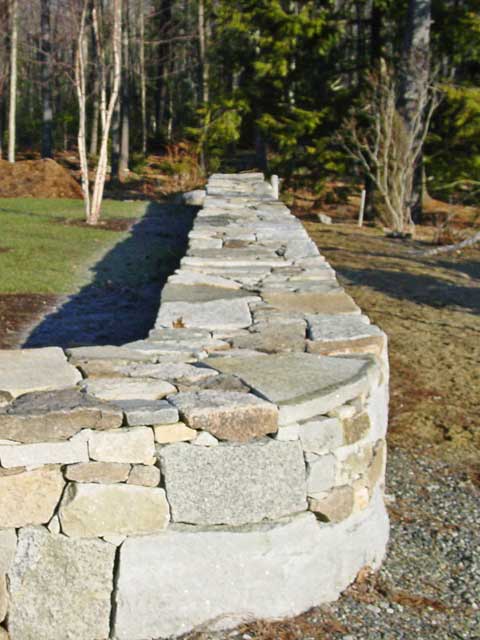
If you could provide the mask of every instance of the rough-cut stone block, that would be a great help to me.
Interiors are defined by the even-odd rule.
[[[335,484],[336,476],[336,469],[337,465],[335,457],[331,454],[317,456],[310,454],[308,458],[307,492],[310,497],[311,496],[319,492],[325,491],[329,489]]]
[[[154,364],[135,364],[120,368],[120,371],[125,375],[136,378],[138,377],[153,378],[175,383],[177,381],[194,383],[205,379],[212,376],[212,371],[209,369],[180,362],[163,362]]]
[[[376,443],[373,452],[373,459],[365,475],[365,484],[371,496],[377,484],[383,480],[385,475],[385,470],[387,450],[385,441],[381,440]]]
[[[168,425],[156,425],[154,428],[154,435],[155,441],[159,444],[165,444],[190,441],[197,437],[197,431],[188,427],[182,422]]]
[[[360,310],[349,295],[342,291],[340,292],[319,293],[317,292],[271,292],[267,293],[262,296],[266,303],[279,310],[309,313],[332,314],[360,314]]]
[[[63,476],[58,468],[44,468],[0,478],[0,528],[15,528],[46,523],[50,520],[63,492],[64,484]]]
[[[180,393],[168,399],[178,410],[185,423],[193,429],[204,430],[221,439],[239,442],[245,442],[251,439],[275,432],[278,427],[278,411],[276,406],[250,394],[232,391],[206,391]]]
[[[175,387],[166,381],[155,380],[147,378],[98,378],[85,381],[84,386],[87,392],[100,399],[108,401],[137,400],[146,400],[148,401],[159,400],[176,391]]]
[[[0,389],[8,392],[15,397],[29,392],[58,389],[62,389],[75,386],[81,379],[81,374],[75,367],[68,363],[64,352],[59,347],[49,347],[38,349],[6,350],[0,350]]]
[[[207,362],[211,367],[219,371],[236,375],[246,382],[255,392],[270,401],[280,406],[280,424],[283,425],[320,415],[366,391],[370,386],[370,379],[379,369],[371,359],[319,356],[303,353],[293,353],[254,357],[221,357],[209,358]]]
[[[155,451],[153,433],[152,429],[147,427],[135,427],[133,428],[124,428],[111,431],[101,432],[92,432],[88,443],[90,458],[97,461],[104,462],[130,463],[153,464]]]
[[[11,600],[8,623],[11,640],[105,640],[109,635],[109,628],[115,547],[104,542],[95,540],[74,541],[58,535],[53,535],[41,528],[20,530],[16,559],[9,573]]]
[[[77,482],[81,482],[109,484],[127,481],[131,468],[130,464],[115,463],[109,462],[90,462],[68,465],[65,470],[65,477],[69,480]]]
[[[388,532],[388,520],[381,500],[376,499],[367,510],[335,526],[317,523],[313,514],[305,514],[271,527],[265,525],[234,532],[221,530],[213,531],[171,530],[159,535],[127,539],[120,550],[119,571],[116,599],[115,637],[119,640],[146,640],[175,637],[201,626],[232,627],[243,621],[259,618],[273,619],[294,616],[318,604],[336,599],[364,566],[377,568],[384,555]]]
[[[0,446],[0,462],[3,467],[10,468],[24,466],[29,467],[33,467],[51,464],[69,464],[88,461],[87,430],[77,434],[68,441]]]
[[[342,425],[338,419],[334,418],[319,417],[318,419],[306,422],[300,425],[299,433],[304,451],[318,454],[330,451],[344,444],[344,439]]]
[[[251,331],[244,331],[240,334],[233,336],[231,343],[234,348],[242,348],[253,349],[270,353],[297,351],[305,351],[305,325],[304,321],[300,320],[293,323],[265,323],[256,327],[254,324]]]
[[[133,361],[140,361],[147,362],[152,359],[149,355],[126,346],[107,346],[91,346],[70,348],[66,350],[71,362],[80,363],[93,360],[112,361],[122,361],[126,362]]]
[[[159,468],[155,466],[138,464],[133,466],[128,479],[127,484],[139,485],[149,487],[156,487],[159,485],[161,476]]]
[[[251,323],[251,317],[248,305],[244,298],[229,300],[218,300],[200,303],[176,302],[169,302],[161,305],[156,326],[172,327],[180,321],[185,327],[202,328],[213,330],[233,330],[248,327]]]
[[[307,350],[312,353],[318,353],[328,355],[338,354],[369,353],[380,354],[386,343],[385,334],[377,327],[368,323],[368,319],[364,316],[336,315],[307,315],[309,341],[307,345]]]
[[[335,487],[327,492],[319,493],[309,498],[309,509],[317,514],[317,517],[327,522],[339,522],[349,517],[352,513],[354,509],[354,489],[349,486],[343,486],[341,487]]]
[[[61,502],[59,513],[62,530],[66,535],[73,537],[90,537],[114,534],[123,534],[128,535],[149,533],[161,530],[167,526],[169,518],[169,511],[164,490],[157,488],[150,488],[124,484],[109,485],[72,483],[68,485]]]
[[[301,447],[298,442],[284,442],[268,439],[263,441],[241,445],[223,444],[216,447],[203,447],[186,444],[168,445],[160,451],[161,466],[164,477],[168,500],[171,505],[173,521],[197,524],[222,524],[239,525],[258,522],[264,519],[273,519],[304,510],[306,506],[305,467]]]
[[[178,410],[165,400],[157,401],[134,400],[118,402],[125,414],[126,421],[129,426],[164,424],[176,423],[179,418]]]
[[[343,421],[343,428],[345,444],[352,444],[365,437],[369,434],[370,428],[370,419],[366,411],[356,415],[351,418],[348,418]]]
[[[198,446],[218,446],[219,442],[216,438],[209,433],[205,431],[197,432],[198,434],[194,441],[191,443]]]
[[[337,459],[337,465],[336,484],[340,485],[352,483],[353,481],[366,472],[372,462],[373,456],[373,445],[370,443],[362,445],[349,445],[336,450],[335,455]]]
[[[14,529],[6,529],[4,530],[0,530],[0,622],[3,621],[7,613],[9,597],[7,586],[6,574],[9,570],[15,554],[17,539],[16,533]]]
[[[123,416],[121,410],[79,391],[78,389],[65,389],[65,390],[30,393],[22,396],[0,411],[0,437],[24,443],[34,443],[68,439],[81,430],[87,428],[100,430],[117,428],[122,424]]]

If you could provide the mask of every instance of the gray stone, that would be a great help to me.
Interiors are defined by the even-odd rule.
[[[221,372],[237,375],[257,393],[268,400],[280,406],[280,424],[286,424],[320,415],[366,391],[370,385],[369,376],[378,371],[377,365],[368,359],[319,356],[303,353],[275,354],[268,357],[228,358],[217,357],[208,359],[208,365]]]
[[[360,314],[360,310],[351,297],[344,292],[332,292],[328,293],[308,292],[304,293],[300,292],[271,292],[261,294],[262,298],[269,304],[282,311],[292,311],[308,313],[333,314]]]
[[[232,330],[248,327],[251,323],[251,317],[248,305],[245,299],[239,299],[230,300],[218,300],[199,303],[177,302],[168,302],[161,305],[156,326],[172,327],[177,322],[186,327],[203,328],[214,330]]]
[[[170,530],[159,535],[127,539],[120,550],[119,575],[116,593],[117,612],[114,633],[117,640],[147,640],[176,637],[197,628],[212,627],[230,628],[244,621],[292,617],[319,604],[332,601],[352,582],[362,567],[378,567],[384,555],[388,534],[388,520],[381,500],[377,498],[366,511],[334,526],[317,523],[313,514],[305,514],[270,527],[265,525],[233,532],[221,530],[213,531]]]
[[[243,445],[231,445],[223,444],[216,447],[203,447],[186,444],[168,445],[160,451],[161,466],[173,520],[177,522],[212,525],[217,524],[240,525],[258,522],[264,519],[273,519],[304,510],[306,506],[305,483],[305,467],[301,447],[298,442],[282,442],[270,439]]]
[[[206,195],[206,191],[202,189],[196,189],[196,190],[185,192],[180,196],[181,202],[183,204],[191,206],[197,206],[201,207],[204,203]]]
[[[65,485],[62,474],[59,468],[42,468],[0,478],[0,528],[16,528],[46,523],[50,520],[62,494]]]
[[[197,391],[201,390],[222,391],[234,391],[244,393],[248,393],[251,389],[236,376],[225,374],[220,374],[212,369],[208,369],[214,373],[214,375],[195,383],[178,383],[177,387],[179,391]]]
[[[0,350],[0,390],[8,392],[15,397],[29,392],[68,388],[76,385],[81,379],[81,374],[75,367],[68,363],[63,350],[57,347],[48,347],[39,349]]]
[[[155,378],[171,382],[196,383],[212,376],[212,370],[207,368],[202,367],[180,362],[165,362],[153,364],[136,364],[118,369],[124,374],[134,378],[138,377]]]
[[[144,534],[162,530],[167,526],[169,519],[169,510],[163,489],[124,484],[103,485],[99,484],[79,484],[73,483],[68,485],[63,496],[59,511],[59,516],[63,532],[70,537],[90,537],[117,534],[131,535],[138,534]]]
[[[191,443],[198,446],[218,446],[219,442],[216,438],[206,431],[200,431],[194,441]]]
[[[272,353],[294,351],[305,351],[305,324],[301,319],[294,322],[286,323],[276,323],[272,322],[253,325],[250,331],[245,331],[240,334],[233,336],[231,341],[233,348],[244,348],[257,350]]]
[[[87,442],[88,435],[87,431],[82,431],[67,441],[0,446],[0,462],[3,467],[8,468],[13,468],[22,466],[29,467],[33,467],[51,464],[69,464],[81,462],[87,462],[89,458]]]
[[[365,316],[345,315],[307,315],[309,343],[308,342],[308,351],[314,353],[334,354],[351,353],[380,353],[385,345],[385,335],[378,327],[371,325]]]
[[[162,305],[168,302],[178,302],[201,303],[218,300],[230,300],[243,298],[252,299],[253,294],[250,291],[239,288],[235,289],[231,287],[223,288],[223,287],[200,284],[190,285],[168,283],[162,291]]]
[[[121,410],[75,389],[31,393],[21,396],[0,412],[0,437],[24,443],[34,443],[69,439],[83,428],[96,429],[113,429],[122,425],[123,415]]]
[[[108,378],[87,379],[83,384],[87,392],[100,399],[110,401],[137,400],[146,400],[148,401],[159,400],[176,391],[175,387],[168,382],[146,378]]]
[[[330,454],[317,456],[311,454],[308,459],[307,490],[308,495],[311,496],[319,492],[325,491],[331,488],[336,482],[337,464],[335,457]]]
[[[126,346],[92,346],[88,347],[78,347],[66,349],[71,362],[76,363],[93,360],[99,360],[112,361],[119,360],[127,362],[132,361],[142,361],[147,362],[151,360],[151,356],[142,352]]]
[[[11,600],[8,623],[11,640],[103,640],[109,636],[109,628],[115,547],[101,541],[93,540],[73,541],[59,535],[53,535],[42,529],[21,529],[15,561],[9,573]]]
[[[155,466],[137,464],[133,466],[128,479],[127,484],[131,484],[149,487],[156,487],[159,485],[161,476],[159,468]]]
[[[220,439],[239,442],[243,442],[275,432],[278,427],[278,411],[276,406],[250,394],[232,391],[224,391],[207,390],[192,392],[181,392],[168,399],[176,408],[187,425],[194,429],[205,430]]]
[[[325,417],[306,422],[300,425],[299,433],[304,451],[318,454],[332,450],[344,444],[344,437],[342,424],[337,418],[323,418]]]
[[[65,477],[69,480],[77,482],[82,482],[108,484],[122,482],[126,481],[129,475],[131,468],[131,464],[106,462],[90,462],[68,465],[65,470]]]
[[[122,401],[118,403],[124,411],[127,424],[130,426],[164,424],[177,423],[179,418],[178,410],[165,400],[157,401],[132,400]]]

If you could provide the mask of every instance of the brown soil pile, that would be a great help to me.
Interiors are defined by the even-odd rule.
[[[53,160],[49,159],[33,160],[20,161],[13,164],[0,160],[0,197],[24,197],[47,198],[67,198],[78,199],[82,198],[82,191],[80,186],[67,170]]]

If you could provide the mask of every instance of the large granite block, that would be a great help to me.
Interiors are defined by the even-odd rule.
[[[114,546],[98,540],[70,540],[63,536],[49,534],[44,528],[29,528],[20,530],[16,558],[9,572],[9,580],[11,600],[8,621],[8,626],[11,640],[104,640],[109,637],[111,598],[115,550]]]
[[[204,525],[224,524],[239,525],[258,522],[267,519],[274,519],[304,510],[306,506],[305,466],[301,447],[298,442],[284,442],[267,439],[263,441],[241,445],[225,444],[214,447],[203,447],[186,444],[176,444],[167,446],[160,451],[161,466],[173,521]]]
[[[161,305],[156,326],[173,327],[177,323],[188,328],[203,328],[212,330],[233,330],[248,327],[251,323],[251,317],[248,304],[244,298],[228,300],[218,300],[198,303],[180,302],[168,302]]]

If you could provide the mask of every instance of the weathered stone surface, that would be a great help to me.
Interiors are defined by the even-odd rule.
[[[386,343],[385,334],[377,327],[368,323],[368,319],[364,316],[358,315],[307,315],[309,341],[307,347],[308,352],[326,354],[363,353],[380,354]]]
[[[78,347],[66,349],[71,362],[78,363],[91,360],[116,361],[120,360],[125,362],[134,361],[139,361],[148,362],[152,358],[147,354],[130,347],[124,346],[110,346],[100,346]]]
[[[243,393],[247,393],[251,390],[245,383],[236,376],[225,374],[220,374],[212,369],[209,371],[214,371],[215,375],[204,379],[195,383],[178,383],[177,387],[179,391],[194,391],[207,390],[220,392],[221,391],[234,391]]]
[[[206,391],[179,393],[168,400],[177,407],[181,416],[187,425],[195,429],[207,431],[220,439],[241,442],[245,442],[251,439],[276,432],[278,423],[278,411],[276,406],[250,394],[228,391]]]
[[[46,523],[50,520],[62,494],[65,482],[59,468],[44,468],[0,478],[0,528],[15,528]]]
[[[280,424],[286,424],[320,415],[358,395],[369,388],[369,376],[377,370],[375,365],[371,360],[358,358],[339,358],[300,353],[293,354],[274,354],[267,357],[230,358],[226,357],[209,358],[207,362],[211,367],[222,372],[237,375],[261,396],[280,406]]]
[[[119,403],[125,414],[126,421],[129,426],[135,426],[161,424],[167,424],[176,423],[179,418],[178,410],[165,400],[158,401],[132,400],[120,401]]]
[[[336,450],[335,455],[337,459],[337,464],[336,485],[349,484],[366,472],[372,462],[373,456],[373,446],[371,442],[363,445],[349,445]]]
[[[343,428],[345,444],[352,444],[367,436],[370,430],[370,419],[366,411],[356,415],[351,418],[348,418],[343,421]]]
[[[5,574],[0,574],[0,624],[4,620],[7,614],[8,607],[9,601],[9,596],[7,586],[7,578]],[[0,639],[1,640],[1,634]]]
[[[317,514],[320,519],[329,522],[339,522],[349,517],[352,513],[354,509],[354,490],[351,486],[335,487],[327,492],[317,494],[309,499],[309,509]]]
[[[107,462],[90,462],[68,465],[65,470],[65,476],[69,481],[108,484],[122,482],[126,481],[129,475],[131,468],[130,464]]]
[[[180,381],[186,383],[196,383],[212,376],[212,370],[207,368],[179,362],[165,362],[154,364],[136,364],[120,369],[126,375],[135,378],[139,377],[150,378],[154,378],[170,382]]]
[[[338,419],[334,418],[329,418],[322,417],[300,424],[299,434],[304,451],[319,454],[332,450],[344,444],[344,439],[342,425]]]
[[[277,518],[306,509],[305,484],[305,467],[299,442],[282,442],[270,439],[258,442],[242,445],[223,444],[216,447],[197,447],[186,444],[169,445],[160,451],[161,467],[174,521],[197,524],[222,524],[239,525]]]
[[[88,461],[87,430],[77,434],[67,441],[14,445],[0,446],[0,463],[3,467],[10,468],[24,466],[29,467],[33,467],[51,464],[69,464]]]
[[[131,463],[153,464],[155,451],[153,433],[152,429],[147,427],[134,427],[102,432],[92,432],[89,439],[89,451],[90,457],[94,460],[104,462]]]
[[[146,400],[148,401],[159,400],[176,391],[175,387],[166,381],[157,380],[146,378],[108,378],[104,378],[90,379],[84,382],[84,387],[87,392],[103,400],[109,401],[138,400]]]
[[[162,291],[162,305],[171,302],[198,303],[202,303],[219,300],[251,299],[253,294],[250,291],[238,288],[213,286],[206,284],[198,284],[194,285],[182,284],[174,284],[168,283]]]
[[[11,600],[8,623],[11,640],[103,640],[109,636],[109,625],[115,549],[112,545],[96,540],[73,541],[62,536],[50,534],[42,528],[29,528],[20,530],[16,559],[9,573]]]
[[[177,423],[168,425],[156,425],[154,428],[154,433],[155,441],[160,444],[166,444],[180,442],[191,441],[197,437],[197,430],[188,427],[182,422]]]
[[[123,415],[120,409],[81,392],[77,389],[67,389],[63,390],[29,393],[18,398],[0,412],[0,437],[24,443],[34,443],[68,439],[84,428],[97,429],[113,429],[122,425]]]
[[[316,455],[310,454],[308,458],[307,475],[307,492],[309,496],[315,495],[317,493],[325,491],[331,488],[335,484],[337,471],[337,463],[335,458],[332,454],[320,455]]]
[[[3,530],[0,530],[0,622],[3,621],[7,613],[9,597],[7,588],[6,575],[14,558],[16,548],[17,540],[15,529],[7,529]]]
[[[248,304],[243,298],[232,300],[218,300],[200,303],[174,302],[162,304],[159,313],[156,326],[172,327],[175,323],[180,322],[186,327],[203,328],[214,330],[233,330],[248,327],[251,323],[251,317]]]
[[[78,484],[72,483],[67,486],[60,505],[59,516],[63,532],[67,535],[73,537],[89,537],[116,534],[132,535],[149,533],[162,530],[167,526],[169,518],[169,510],[163,489],[143,487],[125,484],[108,485],[94,484]]]
[[[265,525],[238,532],[216,531],[169,530],[163,534],[126,540],[120,551],[119,576],[116,598],[117,612],[114,636],[120,640],[146,640],[175,637],[201,626],[231,627],[243,621],[258,618],[274,619],[293,616],[318,604],[334,600],[354,579],[359,570],[365,566],[377,567],[384,556],[388,532],[388,520],[381,500],[376,499],[366,511],[335,526],[316,523],[314,514],[305,514],[271,527]]]
[[[305,351],[305,324],[302,320],[294,323],[264,323],[257,325],[253,325],[251,331],[245,331],[233,337],[231,343],[234,348],[244,348],[253,349],[270,353],[294,351]]]
[[[311,292],[306,293],[298,292],[270,292],[262,295],[263,299],[273,307],[283,311],[300,311],[306,313],[337,314],[360,314],[360,309],[354,302],[351,297],[344,292],[321,293]]]
[[[377,484],[383,481],[385,474],[385,470],[387,450],[386,444],[384,440],[380,440],[375,445],[373,451],[373,457],[370,465],[366,472],[365,477],[366,486],[371,496]]]
[[[219,442],[216,438],[206,431],[200,431],[194,441],[191,443],[198,446],[218,446]]]
[[[151,465],[145,465],[137,464],[133,466],[128,479],[127,484],[139,485],[149,487],[156,487],[159,485],[161,476],[159,467]]]
[[[9,392],[0,390],[0,408],[6,407],[13,399],[13,396]]]
[[[65,355],[59,347],[47,347],[39,349],[0,350],[0,390],[8,392],[15,397],[30,392],[57,389],[62,389],[74,386],[81,380],[81,374],[75,367],[68,363]]]

